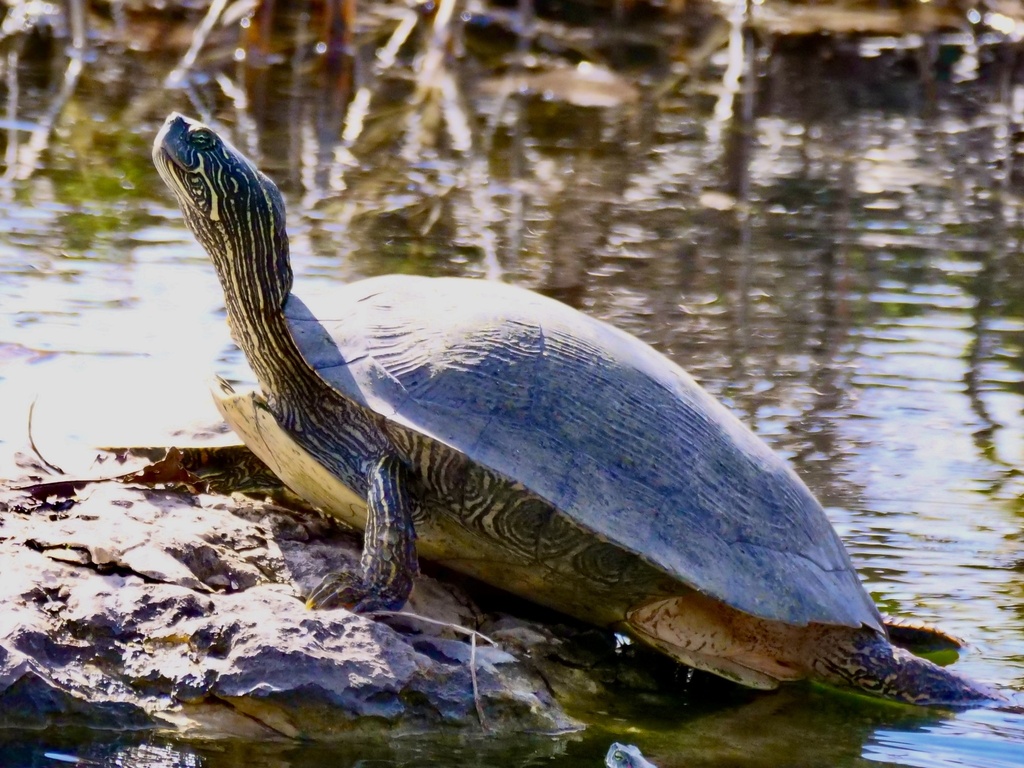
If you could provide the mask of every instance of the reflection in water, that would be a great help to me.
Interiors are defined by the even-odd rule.
[[[19,743],[19,735],[8,733],[0,740],[0,761],[5,765],[51,767],[67,764],[113,768],[297,768],[437,765],[482,768],[545,764],[554,768],[601,765],[609,741],[630,737],[659,768],[698,768],[727,765],[737,768],[775,768],[788,765],[829,766],[835,768],[892,765],[951,768],[1008,768],[1021,765],[1024,758],[1024,725],[987,709],[942,717],[939,713],[831,694],[815,689],[798,688],[773,695],[751,695],[731,705],[690,702],[684,708],[651,706],[652,701],[610,702],[611,710],[585,733],[566,737],[523,736],[517,740],[480,735],[424,734],[377,740],[357,738],[335,744],[251,743],[231,741],[190,744],[151,736],[108,736],[70,730],[35,734]]]
[[[36,733],[20,741],[18,735],[0,734],[0,765],[38,768],[59,768],[65,764],[103,768],[325,768],[387,768],[391,766],[475,766],[479,768],[520,765],[551,764],[574,764],[569,754],[581,748],[595,752],[608,743],[580,744],[577,739],[555,738],[527,735],[514,740],[478,735],[425,734],[376,739],[357,738],[330,745],[304,744],[285,741],[264,743],[251,743],[240,741],[216,741],[191,744],[150,735],[107,735],[70,730]],[[602,753],[591,762],[595,767],[603,764]]]
[[[967,713],[939,724],[904,730],[880,728],[864,746],[864,757],[876,761],[923,768],[1017,768],[1024,760],[1024,728],[1020,721],[1012,721],[988,711],[981,710]]]
[[[973,644],[959,663],[966,675],[1018,687],[1024,677],[1024,505],[1024,284],[1018,148],[1024,93],[1007,66],[963,87],[899,75],[899,56],[860,58],[845,50],[762,51],[736,23],[726,58],[703,63],[671,90],[654,88],[666,65],[633,62],[619,45],[618,62],[642,89],[640,99],[598,109],[480,86],[504,71],[520,72],[551,42],[548,28],[524,24],[515,30],[509,54],[438,60],[428,89],[416,80],[415,45],[394,43],[383,60],[369,47],[310,78],[308,50],[271,67],[215,60],[179,92],[159,88],[177,59],[133,54],[90,60],[80,72],[3,52],[6,113],[0,204],[0,450],[23,449],[24,404],[39,385],[109,380],[113,389],[149,391],[152,378],[251,377],[228,338],[217,281],[155,179],[147,147],[169,110],[188,110],[225,129],[281,183],[291,208],[293,262],[303,291],[328,291],[340,281],[387,271],[498,277],[541,289],[640,336],[687,367],[795,464],[825,504],[876,599],[887,612],[934,621]],[[599,763],[610,740],[634,742],[658,765],[1024,764],[1024,725],[1017,715],[992,710],[944,717],[797,689],[731,706],[635,696],[634,707],[591,716],[598,725],[579,742],[540,740],[503,751],[429,742],[396,751],[381,746],[311,749],[289,746],[148,747],[152,765],[303,765],[443,761],[447,764]],[[84,737],[48,746],[107,764],[141,764],[141,743],[81,749]],[[381,40],[414,39],[408,13],[384,24]],[[139,357],[172,374],[133,375],[118,359]],[[15,753],[22,764],[45,764],[42,737]],[[50,141],[29,156],[33,135]]]
[[[58,768],[71,765],[87,768],[113,768],[118,765],[133,768],[202,768],[209,763],[195,748],[186,745],[169,743],[165,739],[149,737],[99,737],[93,733],[69,730],[59,734],[37,734],[21,743],[8,734],[0,739],[0,761],[6,766],[20,766],[36,768]]]

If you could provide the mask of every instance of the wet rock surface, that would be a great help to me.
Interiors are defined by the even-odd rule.
[[[461,589],[421,576],[406,611],[463,627],[495,629],[497,646],[442,625],[402,616],[359,616],[345,610],[309,611],[300,597],[326,573],[358,562],[358,539],[317,516],[246,498],[198,494],[105,482],[86,485],[67,495],[28,494],[8,485],[0,490],[0,723],[5,726],[82,725],[109,728],[163,727],[190,734],[325,739],[380,729],[415,731],[445,726],[494,731],[562,731],[580,727],[558,704],[551,688],[580,674],[575,661],[566,675],[553,674],[544,665],[565,666],[551,650],[564,644],[556,632],[506,616],[484,616]]]

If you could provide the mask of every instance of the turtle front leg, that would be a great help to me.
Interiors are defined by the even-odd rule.
[[[307,607],[320,609],[343,606],[357,612],[400,609],[409,597],[418,568],[413,521],[413,502],[409,492],[409,470],[396,456],[386,455],[375,463],[369,472],[367,504],[368,511],[360,573],[340,572],[327,575],[307,598]]]

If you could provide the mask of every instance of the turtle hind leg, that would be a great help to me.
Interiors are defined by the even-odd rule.
[[[995,690],[914,655],[905,649],[894,646],[883,635],[866,628],[858,630],[819,626],[820,635],[809,666],[817,678],[831,684],[855,688],[878,696],[920,705],[968,706],[1004,700],[1003,696]]]
[[[397,610],[405,604],[411,591],[418,569],[413,522],[413,501],[409,491],[409,470],[396,456],[386,454],[373,465],[368,475],[367,522],[359,573],[341,572],[328,574],[307,598],[307,606],[316,609],[344,606],[358,612],[378,610]]]

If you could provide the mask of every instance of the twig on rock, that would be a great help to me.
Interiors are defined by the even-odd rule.
[[[61,475],[65,474],[64,470],[49,461],[43,456],[34,442],[32,425],[33,421],[34,408],[37,400],[33,399],[28,410],[28,425],[27,423],[29,445],[36,456],[48,470]]]
[[[470,637],[470,656],[469,665],[474,703],[479,721],[482,729],[487,731],[487,726],[480,696],[476,668],[477,637],[481,638],[493,646],[498,645],[495,641],[476,630],[470,629],[453,623],[436,620],[417,614],[400,611],[381,610],[369,612],[363,615],[382,616],[409,617],[423,622],[447,628],[459,633],[465,634]]]

